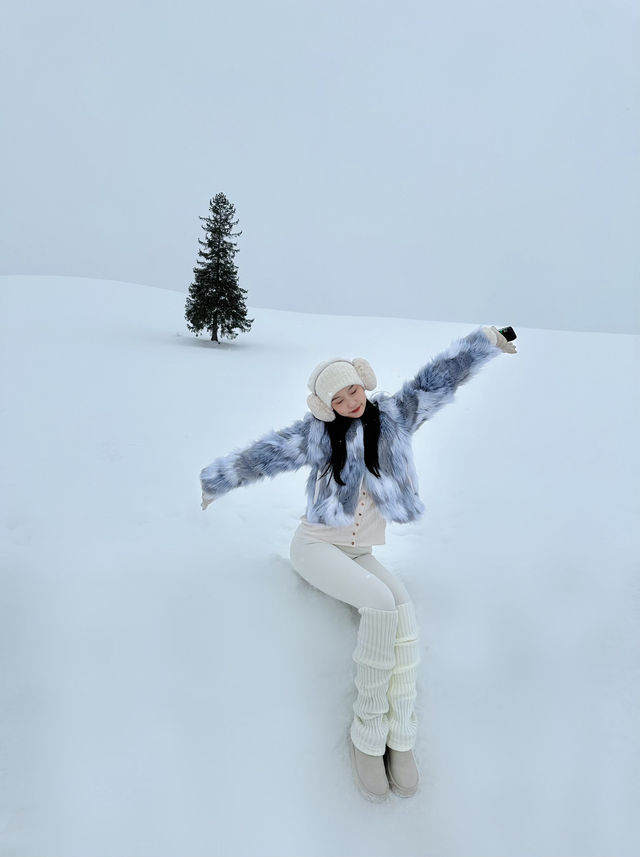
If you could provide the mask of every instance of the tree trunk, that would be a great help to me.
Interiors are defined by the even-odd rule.
[[[211,341],[218,342],[219,342],[217,334],[217,326],[211,330]]]

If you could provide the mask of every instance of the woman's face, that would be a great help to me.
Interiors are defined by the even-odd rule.
[[[331,404],[333,409],[342,416],[354,418],[360,417],[364,412],[366,401],[366,397],[364,387],[360,385],[351,385],[340,390],[333,396]]]

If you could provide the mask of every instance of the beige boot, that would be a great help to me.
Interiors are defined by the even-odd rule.
[[[388,748],[385,757],[385,763],[389,783],[393,792],[402,797],[408,797],[414,795],[417,791],[419,783],[419,776],[412,750],[398,751]]]
[[[373,802],[381,802],[387,798],[389,791],[389,782],[385,768],[384,757],[366,754],[356,748],[349,735],[348,741],[354,780],[361,794],[367,799]]]

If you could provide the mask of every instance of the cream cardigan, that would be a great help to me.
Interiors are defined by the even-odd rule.
[[[379,511],[370,493],[365,489],[364,480],[360,484],[358,502],[353,520],[350,524],[336,527],[308,522],[306,515],[302,516],[297,532],[308,542],[325,541],[336,545],[363,546],[368,546],[385,544],[386,521]]]

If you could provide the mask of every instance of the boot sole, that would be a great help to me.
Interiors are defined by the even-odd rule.
[[[350,736],[348,738],[349,750],[351,762],[353,779],[355,784],[362,796],[370,802],[375,803],[382,803],[387,800],[389,792],[379,795],[369,792],[361,781],[358,775],[355,754],[355,748]]]

